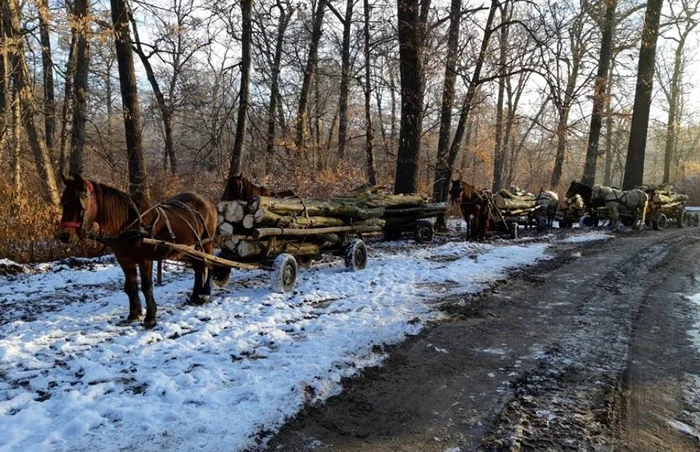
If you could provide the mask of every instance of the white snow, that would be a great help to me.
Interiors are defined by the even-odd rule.
[[[289,294],[270,293],[267,273],[260,271],[233,271],[231,284],[223,290],[214,290],[211,303],[201,307],[183,306],[192,283],[191,272],[167,265],[164,286],[154,289],[158,308],[158,328],[147,332],[138,325],[124,327],[116,324],[129,310],[121,270],[107,259],[93,261],[89,269],[73,270],[62,264],[35,266],[31,273],[0,278],[0,450],[90,450],[97,449],[238,450],[257,445],[306,405],[340,393],[343,378],[356,375],[362,368],[381,364],[383,345],[398,343],[421,329],[428,320],[439,318],[438,303],[446,295],[478,292],[503,275],[505,270],[545,258],[545,244],[495,246],[453,242],[442,245],[399,250],[386,247],[371,248],[368,269],[355,273],[346,271],[339,260],[302,272],[296,290]]]
[[[614,236],[610,234],[594,232],[583,234],[568,237],[561,240],[561,242],[566,243],[580,243],[587,242],[604,240],[608,240],[614,238]]]

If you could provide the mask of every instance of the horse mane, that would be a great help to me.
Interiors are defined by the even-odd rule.
[[[94,188],[98,206],[96,220],[104,234],[113,235],[117,234],[130,224],[138,221],[139,217],[134,207],[138,208],[141,213],[150,207],[150,203],[146,197],[141,193],[131,195],[116,188],[90,180]]]

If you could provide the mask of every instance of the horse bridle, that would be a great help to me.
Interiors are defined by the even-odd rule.
[[[91,217],[94,219],[96,217],[97,209],[94,186],[92,182],[86,179],[84,181],[86,189],[86,194],[80,196],[80,202],[83,212],[81,221],[64,222],[60,222],[58,226],[61,228],[72,229],[76,229],[79,233]]]

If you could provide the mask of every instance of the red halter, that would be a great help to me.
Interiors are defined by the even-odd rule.
[[[96,215],[96,205],[94,197],[95,193],[93,184],[88,180],[86,179],[84,180],[87,191],[88,204],[84,211],[83,216],[83,221],[77,222],[60,222],[59,225],[60,228],[64,228],[81,229],[86,218],[90,217],[94,218]]]

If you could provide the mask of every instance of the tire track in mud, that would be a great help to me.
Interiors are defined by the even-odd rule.
[[[348,383],[344,393],[319,407],[311,407],[285,427],[266,450],[298,451],[311,449],[392,451],[397,450],[559,450],[612,449],[620,395],[620,380],[626,366],[630,336],[644,293],[662,270],[668,254],[683,248],[693,230],[669,230],[624,234],[603,244],[554,244],[552,260],[516,272],[515,276],[497,283],[492,290],[475,296],[453,297],[443,303],[452,320],[424,331],[417,337],[393,349],[384,368],[368,370],[362,378]]]

